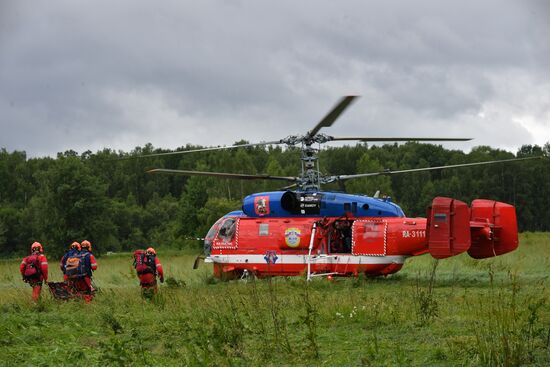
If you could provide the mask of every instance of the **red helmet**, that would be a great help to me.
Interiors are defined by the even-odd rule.
[[[81,243],[81,248],[86,248],[89,250],[87,251],[92,251],[92,247],[91,243],[87,240],[83,240]]]
[[[38,242],[34,242],[31,246],[31,252],[37,251],[41,253],[43,252],[43,248],[41,244]]]
[[[154,248],[150,247],[148,248],[147,248],[146,252],[147,254],[151,254],[156,255],[156,252]]]
[[[70,249],[75,249],[79,251],[81,250],[81,246],[80,243],[76,242],[74,242],[70,245]]]

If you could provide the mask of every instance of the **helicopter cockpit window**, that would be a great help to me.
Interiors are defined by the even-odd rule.
[[[223,218],[219,220],[210,228],[204,240],[204,244],[203,246],[205,255],[208,256],[210,255],[212,246],[212,242],[221,224]]]
[[[228,218],[222,223],[220,228],[218,232],[218,239],[225,241],[230,241],[234,238],[236,230],[236,219],[232,218]]]

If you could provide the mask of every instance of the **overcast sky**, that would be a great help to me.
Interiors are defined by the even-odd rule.
[[[51,155],[70,149],[80,152],[105,148],[129,150],[150,142],[156,147],[175,148],[189,143],[204,145],[227,145],[244,138],[252,142],[277,139],[309,131],[344,94],[362,95],[335,124],[321,132],[337,136],[435,136],[476,138],[472,143],[448,144],[444,146],[468,150],[480,144],[514,151],[523,144],[543,144],[550,140],[550,2],[545,0],[425,1],[293,1],[142,1],[132,0],[120,1],[20,1],[0,0],[0,148],[26,151],[29,156]]]

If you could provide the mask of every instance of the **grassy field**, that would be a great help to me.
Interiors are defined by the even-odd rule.
[[[130,366],[305,366],[550,366],[550,234],[526,233],[521,235],[521,246],[514,253],[487,260],[474,260],[465,255],[437,262],[428,255],[409,259],[401,272],[388,278],[317,279],[308,284],[299,277],[242,281],[220,282],[212,278],[209,265],[192,271],[193,256],[158,254],[165,268],[167,280],[153,301],[142,301],[130,255],[102,257],[94,280],[100,291],[93,303],[54,301],[47,292],[38,305],[30,301],[30,287],[19,280],[17,260],[0,260],[0,365],[68,366],[111,365]],[[53,281],[62,278],[55,261],[50,261]]]

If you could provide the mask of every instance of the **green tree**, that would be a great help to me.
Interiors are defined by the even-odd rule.
[[[350,180],[345,183],[346,191],[350,193],[373,195],[376,191],[380,191],[381,195],[393,196],[392,195],[391,179],[386,176],[376,176],[372,177],[368,177]],[[361,173],[367,173],[384,171],[383,170],[382,166],[378,160],[372,159],[370,153],[364,153],[358,161],[356,172]]]
[[[204,207],[208,199],[207,189],[208,185],[208,180],[203,177],[195,176],[188,179],[183,193],[179,201],[179,208],[177,216],[177,232],[178,236],[184,238],[197,236],[200,234],[199,225],[199,221],[197,215],[198,210]]]
[[[267,163],[265,170],[265,174],[276,176],[284,176],[283,168],[279,162],[275,157],[270,156]],[[276,181],[266,180],[263,182],[262,189],[264,191],[274,191],[291,183],[286,183],[283,181]]]
[[[238,210],[242,204],[240,201],[233,200],[229,200],[224,198],[210,198],[205,205],[198,211],[197,216],[198,221],[199,225],[198,230],[201,236],[205,235],[212,225],[220,218],[231,211]]]
[[[55,252],[59,253],[63,251],[67,245],[74,241],[80,241],[86,238],[94,243],[94,251],[101,253],[104,247],[109,246],[116,240],[114,236],[115,228],[112,222],[107,198],[105,194],[107,186],[96,177],[92,175],[90,169],[77,157],[70,155],[59,156],[54,168],[39,174],[40,187],[37,194],[31,201],[26,212],[26,217],[33,226],[32,235],[36,238],[43,238]]]

